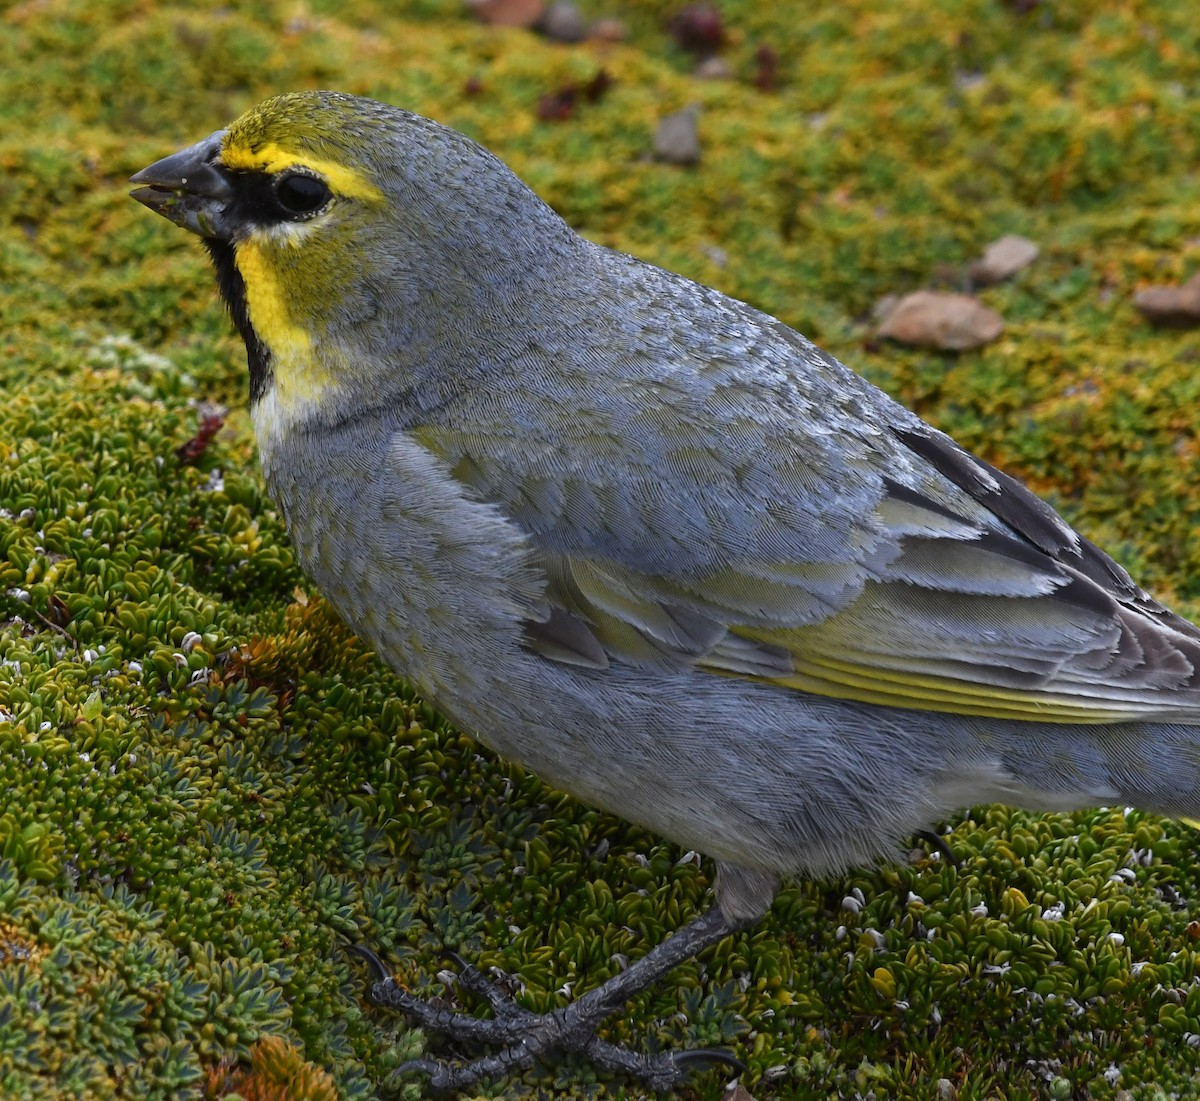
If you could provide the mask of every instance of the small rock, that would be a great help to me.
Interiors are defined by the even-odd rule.
[[[1151,324],[1163,327],[1185,328],[1200,325],[1200,271],[1182,285],[1164,285],[1147,287],[1135,294],[1134,305]]]
[[[729,63],[719,56],[714,55],[705,58],[697,64],[693,75],[699,79],[719,80],[732,79],[733,71]]]
[[[943,1078],[939,1078],[936,1084],[937,1092],[939,1101],[955,1101],[958,1095],[953,1083],[949,1079]]]
[[[982,257],[971,265],[968,274],[975,285],[991,285],[1009,278],[1033,262],[1039,254],[1039,247],[1032,241],[1020,235],[1006,235],[992,243],[986,248]]]
[[[699,105],[691,104],[679,111],[665,117],[659,122],[653,141],[653,151],[656,159],[679,165],[692,165],[699,162],[701,151],[698,130]]]
[[[569,0],[556,0],[548,5],[536,28],[547,38],[553,41],[568,43],[576,43],[582,41],[587,37],[589,29],[588,24],[576,5]]]
[[[628,33],[626,25],[620,19],[610,18],[604,18],[596,21],[590,28],[589,38],[596,41],[605,42],[619,42],[624,41]]]
[[[748,1090],[739,1082],[732,1085],[722,1096],[722,1101],[756,1101]]]
[[[475,16],[483,22],[495,26],[530,28],[537,24],[543,17],[546,5],[544,0],[468,0],[468,7]]]
[[[878,324],[881,324],[895,308],[900,301],[901,296],[893,293],[889,293],[880,298],[874,305],[871,312],[873,320]]]
[[[908,345],[954,351],[962,351],[979,347],[997,338],[1003,330],[1003,321],[999,314],[967,295],[926,291],[918,291],[902,297],[884,320],[877,335]]]

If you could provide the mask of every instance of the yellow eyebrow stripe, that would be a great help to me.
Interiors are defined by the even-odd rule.
[[[321,176],[337,195],[373,202],[382,202],[382,192],[357,172],[336,162],[289,151],[274,143],[253,148],[237,144],[223,145],[221,152],[221,162],[231,170],[258,171],[274,174],[293,167],[305,168]]]

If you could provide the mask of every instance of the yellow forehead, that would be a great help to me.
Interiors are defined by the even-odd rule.
[[[336,194],[371,202],[381,202],[383,194],[361,174],[342,164],[306,154],[293,152],[273,143],[252,147],[228,141],[222,146],[221,161],[226,167],[236,170],[276,173],[291,168],[304,168],[322,177]]]

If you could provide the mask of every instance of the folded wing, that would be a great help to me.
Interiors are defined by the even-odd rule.
[[[1018,719],[1092,723],[1150,719],[1200,723],[1200,630],[1149,598],[1124,571],[1021,484],[975,458],[791,331],[736,304],[739,336],[757,331],[759,343],[739,349],[758,364],[753,379],[735,362],[674,367],[648,378],[643,364],[622,387],[590,395],[583,376],[568,387],[574,406],[527,382],[518,408],[498,409],[496,395],[481,396],[472,430],[429,425],[418,436],[478,497],[498,504],[527,535],[534,560],[546,575],[545,600],[528,612],[527,644],[549,660],[603,670],[614,660],[654,668],[692,668],[865,703]]]

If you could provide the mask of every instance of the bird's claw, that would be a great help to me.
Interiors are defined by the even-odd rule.
[[[682,1069],[692,1069],[692,1064],[697,1069],[705,1069],[713,1065],[725,1066],[740,1075],[748,1072],[747,1065],[726,1048],[696,1048],[677,1052],[671,1056],[674,1063]]]
[[[475,965],[466,960],[456,952],[448,951],[447,956],[455,966],[454,980],[457,986],[470,995],[487,1003],[497,1019],[512,1021],[533,1018],[535,1015],[517,1004],[512,995],[487,976]]]
[[[374,974],[376,984],[388,981],[391,977],[390,973],[378,955],[364,945],[357,943],[350,943],[345,945],[345,951],[358,956],[367,962]]]
[[[513,998],[475,966],[452,952],[447,955],[457,968],[455,980],[461,990],[487,1003],[494,1015],[491,1020],[451,1011],[403,989],[368,949],[356,952],[370,963],[376,977],[370,993],[375,1004],[400,1010],[417,1025],[459,1043],[491,1046],[499,1050],[459,1064],[424,1056],[408,1061],[398,1068],[398,1074],[424,1074],[435,1092],[468,1089],[484,1081],[520,1072],[554,1051],[582,1054],[598,1070],[637,1078],[655,1090],[664,1091],[680,1085],[691,1072],[719,1064],[743,1073],[746,1067],[727,1050],[709,1048],[649,1055],[597,1038],[595,1030],[607,1014],[579,1019],[568,1012],[570,1007],[540,1015],[518,1005]]]

